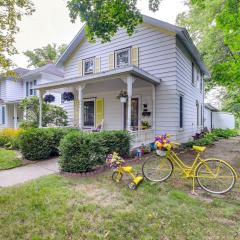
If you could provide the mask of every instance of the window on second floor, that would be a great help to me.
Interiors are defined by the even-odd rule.
[[[127,48],[123,49],[115,51],[115,67],[122,67],[130,65],[130,59],[131,55],[130,52],[130,48]]]
[[[25,84],[26,88],[26,97],[31,96],[36,96],[36,90],[33,89],[33,87],[37,85],[37,80],[33,80],[33,81],[26,82],[26,86]]]
[[[83,60],[83,69],[84,75],[86,75],[93,74],[94,72],[94,64],[95,66],[94,62],[94,58],[91,58]]]

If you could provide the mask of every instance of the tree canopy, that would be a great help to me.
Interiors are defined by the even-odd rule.
[[[36,67],[40,67],[45,65],[50,62],[52,62],[54,63],[65,50],[67,46],[66,44],[62,44],[58,46],[56,45],[58,44],[52,43],[54,44],[49,44],[41,48],[37,48],[31,51],[32,50],[29,50],[25,52],[24,53],[25,56],[28,57],[28,63],[29,63],[28,67],[32,66]]]
[[[14,46],[16,33],[19,31],[19,26],[18,28],[17,23],[21,20],[24,15],[30,15],[32,14],[34,10],[33,3],[29,0],[1,0],[0,3],[0,73],[6,72],[10,67],[12,63],[9,57],[12,55],[17,53],[17,51],[15,47]]]
[[[78,0],[69,0],[67,5],[70,11],[70,18],[74,23],[78,17],[84,22],[86,22],[86,32],[89,40],[92,41],[96,40],[96,38],[100,38],[104,42],[109,41],[118,30],[120,28],[125,28],[130,36],[138,24],[142,22],[142,17],[140,13],[139,9],[137,9],[137,0]],[[149,9],[153,11],[157,11],[159,7],[161,0],[149,0]]]
[[[189,7],[189,11],[183,13],[178,16],[177,23],[189,30],[190,34],[200,51],[203,59],[211,73],[211,85],[220,85],[229,88],[235,88],[236,86],[240,87],[240,32],[240,1],[234,0],[188,0],[187,3]]]

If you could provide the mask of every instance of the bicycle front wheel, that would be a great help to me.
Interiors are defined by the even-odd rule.
[[[142,167],[142,172],[145,178],[150,181],[155,182],[161,182],[167,180],[171,175],[173,171],[173,165],[171,161],[167,157],[163,157],[156,155],[155,156],[148,160],[144,162],[143,166]]]
[[[234,186],[236,181],[236,176],[233,170],[227,163],[222,160],[214,159],[209,159],[199,164],[199,165],[196,171],[196,176],[198,183],[202,188],[208,192],[215,194],[222,194],[226,193],[231,190]]]

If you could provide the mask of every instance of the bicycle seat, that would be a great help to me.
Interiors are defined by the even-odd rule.
[[[192,149],[198,152],[204,152],[206,148],[206,147],[197,146],[193,146]]]

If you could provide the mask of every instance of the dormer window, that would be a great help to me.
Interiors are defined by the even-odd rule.
[[[122,67],[130,65],[130,56],[131,58],[130,52],[130,48],[127,48],[123,49],[115,51],[115,67]]]
[[[94,58],[91,58],[83,60],[83,65],[84,75],[86,75],[93,74],[94,72]]]

